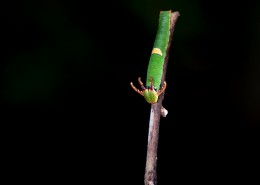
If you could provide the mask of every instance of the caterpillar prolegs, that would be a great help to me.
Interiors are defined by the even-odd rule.
[[[159,18],[159,22],[158,29],[156,35],[155,40],[150,58],[147,72],[146,85],[145,87],[142,82],[140,77],[139,76],[138,81],[140,85],[142,90],[137,89],[133,84],[132,82],[130,83],[133,89],[138,93],[143,96],[148,103],[156,103],[160,94],[163,93],[166,88],[166,82],[163,83],[161,88],[161,83],[163,72],[163,68],[166,55],[166,51],[169,43],[170,31],[170,19],[172,11],[170,10],[168,11],[160,11]]]

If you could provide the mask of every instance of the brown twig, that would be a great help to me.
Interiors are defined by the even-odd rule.
[[[160,118],[161,114],[162,102],[164,98],[164,93],[162,93],[159,98],[158,102],[151,105],[150,119],[149,124],[148,140],[147,149],[146,165],[145,172],[145,177],[144,179],[145,185],[156,185],[157,183],[157,173],[156,171],[157,157],[158,140],[159,136],[159,128]],[[172,12],[171,17],[170,36],[165,59],[163,73],[162,80],[161,82],[162,84],[165,80],[168,62],[171,43],[172,38],[175,26],[175,24],[180,14],[177,10],[176,12]]]

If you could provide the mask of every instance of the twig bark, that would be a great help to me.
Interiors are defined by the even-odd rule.
[[[164,97],[164,93],[162,93],[159,98],[157,103],[151,105],[151,108],[149,126],[148,138],[147,151],[146,162],[145,175],[144,179],[145,185],[156,185],[157,183],[157,174],[156,170],[157,160],[157,151],[158,145],[159,131],[159,127],[161,112],[162,104]],[[171,43],[172,38],[175,26],[175,24],[180,14],[177,10],[176,12],[172,12],[171,17],[170,36],[165,59],[163,73],[162,80],[161,82],[162,84],[165,80],[168,62]]]

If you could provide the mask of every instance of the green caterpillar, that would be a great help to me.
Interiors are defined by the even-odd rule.
[[[138,79],[139,84],[141,85],[142,91],[138,89],[134,86],[132,82],[130,84],[135,91],[143,96],[148,103],[156,103],[160,94],[163,93],[166,88],[166,81],[160,89],[162,79],[164,62],[166,54],[167,47],[169,42],[170,34],[170,19],[172,11],[170,10],[168,11],[161,11],[159,15],[159,24],[154,44],[152,52],[150,58],[147,73],[146,83],[146,87],[145,88],[143,84],[140,77]]]

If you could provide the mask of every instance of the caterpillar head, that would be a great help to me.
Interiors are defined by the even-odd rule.
[[[137,89],[133,84],[132,81],[130,84],[133,89],[138,93],[143,96],[144,96],[145,100],[149,103],[156,103],[158,100],[159,95],[164,92],[164,91],[166,88],[166,83],[165,81],[161,89],[157,91],[157,90],[154,89],[153,82],[152,78],[150,78],[150,86],[148,88],[144,87],[143,83],[142,82],[140,77],[139,76],[138,81],[141,86],[142,90]]]
[[[148,103],[156,103],[158,100],[159,95],[158,94],[154,89],[148,88],[142,91],[142,92],[145,99]]]

